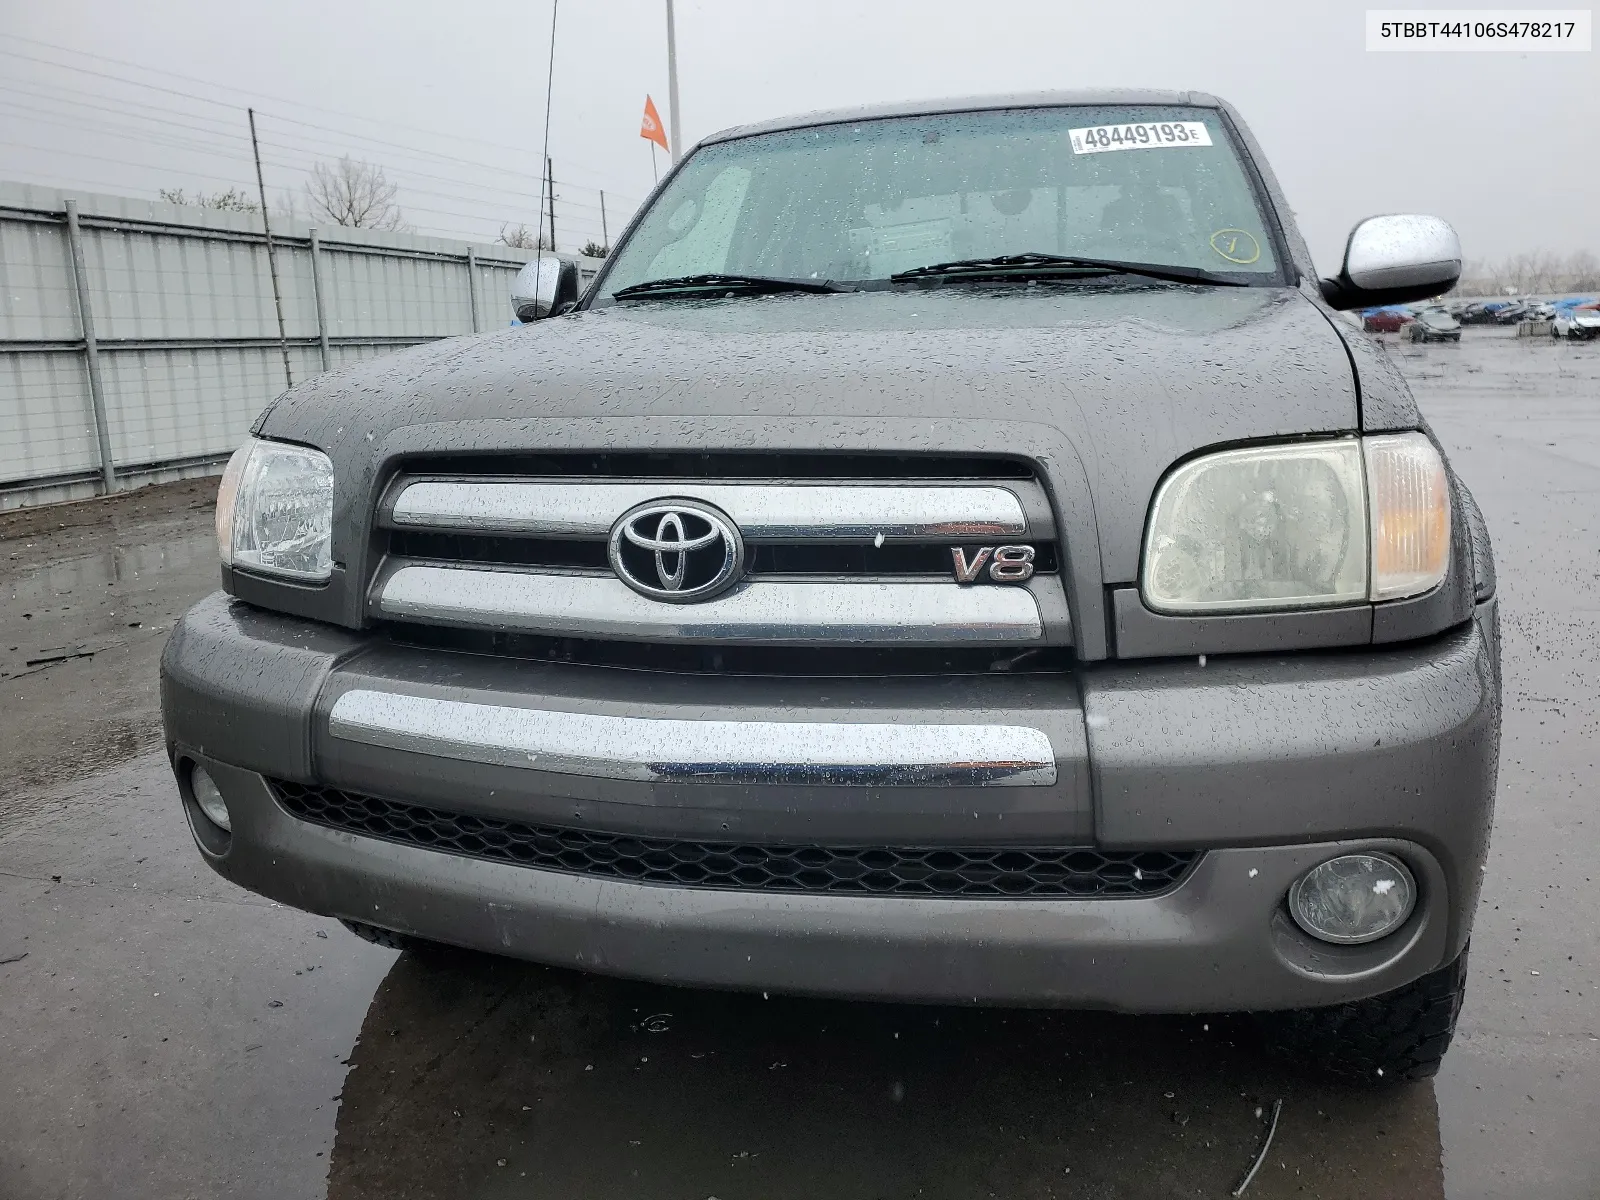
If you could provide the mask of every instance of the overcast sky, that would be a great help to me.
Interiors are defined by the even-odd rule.
[[[1323,271],[1333,270],[1352,222],[1375,211],[1424,211],[1452,220],[1471,259],[1542,249],[1600,249],[1600,57],[1595,54],[1377,54],[1364,51],[1364,5],[1323,0],[1142,0],[1141,4],[1043,0],[678,0],[677,25],[684,139],[786,112],[907,98],[1085,86],[1152,86],[1213,90],[1238,106],[1269,156]],[[254,186],[241,106],[258,106],[270,189],[297,190],[311,161],[346,153],[382,164],[400,187],[398,199],[417,231],[490,240],[504,221],[535,223],[551,11],[549,0],[515,4],[486,0],[275,0],[246,6],[206,0],[57,0],[47,5],[0,0],[0,178],[150,197],[162,185],[205,191]],[[612,236],[652,184],[651,147],[637,135],[646,92],[667,116],[664,0],[564,0],[559,11],[550,149],[557,181],[556,229],[562,250],[600,236],[599,189],[605,189]]]

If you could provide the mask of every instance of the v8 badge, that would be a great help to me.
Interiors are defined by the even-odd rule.
[[[954,576],[957,584],[971,584],[982,582],[986,576],[989,582],[1004,584],[1027,582],[1034,574],[1035,548],[1029,545],[1004,545],[996,547],[978,547],[970,553],[966,547],[951,547]]]

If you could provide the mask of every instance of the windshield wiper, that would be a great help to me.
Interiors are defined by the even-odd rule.
[[[620,289],[612,294],[612,299],[622,299],[659,293],[728,289],[757,293],[790,292],[829,293],[847,292],[854,289],[825,280],[787,278],[738,274],[704,273],[649,280]]]
[[[896,281],[943,277],[1045,276],[1075,270],[1096,274],[1127,274],[1174,282],[1207,284],[1221,286],[1249,286],[1245,283],[1200,268],[1031,252],[1026,253],[935,263],[892,274],[890,279]]]

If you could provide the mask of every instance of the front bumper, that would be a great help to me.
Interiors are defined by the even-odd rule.
[[[673,983],[931,1001],[1048,1004],[1140,1011],[1206,1011],[1317,1006],[1390,990],[1450,960],[1466,942],[1492,810],[1499,716],[1492,601],[1468,627],[1422,645],[1357,653],[1108,664],[1065,676],[906,680],[770,680],[668,677],[541,665],[399,648],[341,630],[259,612],[219,595],[197,605],[178,627],[163,659],[163,703],[174,766],[202,763],[220,784],[234,827],[227,843],[196,836],[213,867],[242,886],[303,909],[492,952]],[[290,815],[273,796],[268,778],[323,784],[480,815],[661,836],[890,845],[1063,845],[1206,851],[1184,880],[1163,895],[1102,899],[948,898],[720,891],[600,878],[475,859],[313,825]],[[581,756],[525,764],[483,747],[493,728],[436,739],[350,737],[334,711],[345,696],[367,697],[366,725],[383,724],[374,694],[424,702],[413,711],[562,712],[626,722],[859,722],[934,730],[974,724],[1036,730],[1049,745],[1013,780],[728,777],[712,783],[656,771],[648,754],[607,773]],[[1315,944],[1288,919],[1282,898],[1298,874],[1346,848],[1383,849],[1407,861],[1422,888],[1418,908],[1404,929],[1369,947]]]

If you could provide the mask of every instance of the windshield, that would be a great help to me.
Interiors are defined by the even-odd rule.
[[[1215,110],[1185,107],[1118,106],[979,111],[833,124],[734,139],[697,150],[655,201],[618,253],[601,286],[602,298],[648,280],[713,273],[851,282],[884,281],[894,274],[936,263],[1035,252],[1197,268],[1260,283],[1277,277],[1278,266],[1260,204],[1228,131]]]

